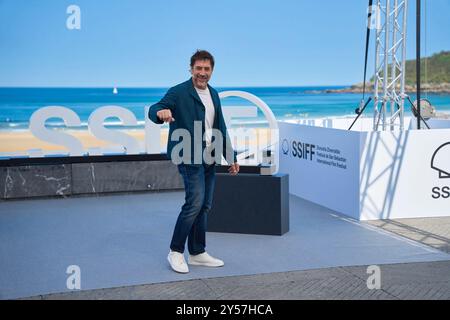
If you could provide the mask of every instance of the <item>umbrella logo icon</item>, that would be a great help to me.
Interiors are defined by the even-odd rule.
[[[282,151],[284,155],[287,155],[289,152],[289,144],[287,139],[284,139],[282,143]]]
[[[450,142],[446,142],[437,148],[433,155],[431,159],[431,168],[437,171],[438,171],[440,179],[445,178],[450,178]]]

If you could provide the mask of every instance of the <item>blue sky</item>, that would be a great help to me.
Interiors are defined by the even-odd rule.
[[[212,0],[208,1],[182,0],[0,0],[0,86],[61,86],[86,87],[103,86],[168,87],[189,78],[189,57],[198,48],[208,49],[216,57],[216,65],[211,84],[217,86],[284,86],[307,85],[345,85],[362,81],[363,61],[367,0],[337,0]],[[428,54],[450,49],[450,0],[427,0],[427,33],[426,48]],[[415,1],[410,0],[408,40],[408,58],[415,57]],[[81,30],[66,29],[67,6],[77,4],[81,10]],[[368,74],[373,74],[372,54]]]

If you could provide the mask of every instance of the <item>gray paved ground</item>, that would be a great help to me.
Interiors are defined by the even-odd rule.
[[[357,266],[263,274],[247,276],[237,276],[203,279],[144,285],[74,292],[32,297],[28,299],[184,299],[188,300],[219,299],[237,300],[242,299],[284,299],[288,300],[293,299],[384,299],[392,300],[403,299],[417,299],[450,300],[450,261],[380,265],[381,277],[381,288],[370,290],[367,286],[367,280],[370,275],[367,271],[367,266]],[[450,253],[450,218],[427,218],[425,219],[404,219],[372,221],[369,224],[446,252]]]
[[[368,289],[367,284],[367,266],[340,267],[324,269],[240,276],[204,279],[106,289],[92,290],[32,297],[32,299],[155,299],[215,300],[219,299],[238,300],[255,299],[259,300],[272,299],[341,299],[345,300],[376,299],[390,300],[405,299],[450,299],[450,261],[416,263],[385,265],[380,265],[381,283],[381,289]]]
[[[424,218],[404,219],[380,220],[370,221],[369,224],[413,240],[432,247],[450,254],[450,217],[439,217],[437,218]]]

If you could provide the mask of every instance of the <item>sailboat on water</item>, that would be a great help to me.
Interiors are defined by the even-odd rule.
[[[117,87],[114,87],[113,90],[113,94],[118,94],[118,91]]]

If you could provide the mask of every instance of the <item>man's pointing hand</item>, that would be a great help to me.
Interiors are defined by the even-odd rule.
[[[172,116],[171,110],[169,109],[164,109],[157,112],[157,114],[158,118],[163,121],[169,123],[175,121],[175,120]]]

